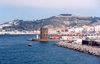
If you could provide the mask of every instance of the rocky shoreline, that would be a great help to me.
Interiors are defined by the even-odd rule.
[[[62,42],[56,43],[57,46],[62,47],[63,47],[75,50],[86,53],[100,57],[100,48],[91,46],[78,44],[72,43]]]

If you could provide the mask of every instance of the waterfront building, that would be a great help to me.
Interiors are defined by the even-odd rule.
[[[42,28],[44,27],[40,28],[40,39],[48,39],[48,28]]]

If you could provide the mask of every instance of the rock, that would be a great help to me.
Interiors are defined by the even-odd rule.
[[[78,51],[90,54],[100,57],[100,48],[95,47],[86,45],[77,44],[64,42],[60,42],[56,44],[57,46],[64,47],[76,50],[78,50]]]

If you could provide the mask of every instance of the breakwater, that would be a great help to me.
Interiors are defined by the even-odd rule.
[[[67,48],[75,50],[86,53],[94,55],[100,57],[100,48],[91,46],[78,44],[72,43],[62,42],[58,42],[60,43],[56,43],[57,45],[58,46]]]

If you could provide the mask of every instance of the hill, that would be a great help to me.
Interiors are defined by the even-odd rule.
[[[8,22],[5,23],[0,25],[0,30],[4,30],[9,31],[18,30],[22,31],[20,30],[27,30],[28,31],[33,30],[37,30],[41,27],[48,27],[52,29],[56,29],[63,30],[67,27],[80,26],[78,27],[85,25],[96,25],[100,24],[100,18],[98,17],[92,17],[79,15],[65,14],[61,14],[57,16],[53,16],[49,18],[38,20],[30,21],[16,20],[15,20]]]

